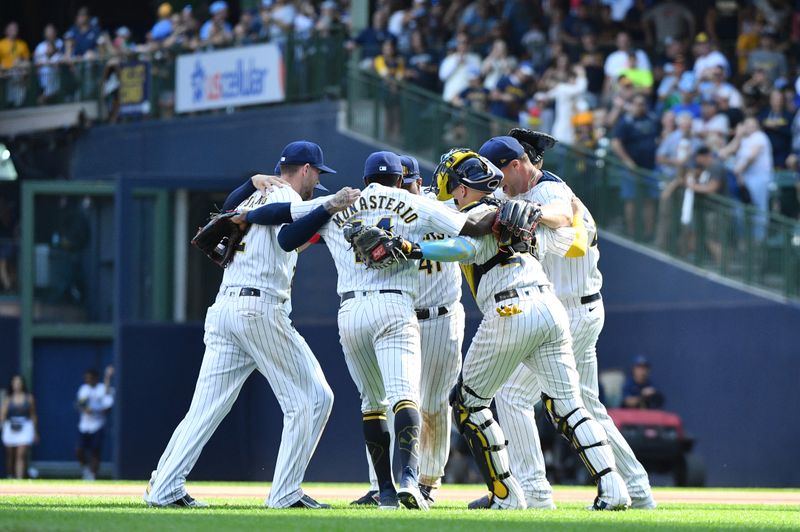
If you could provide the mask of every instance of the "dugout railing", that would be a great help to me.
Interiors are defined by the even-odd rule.
[[[789,218],[772,212],[764,213],[729,197],[695,194],[693,205],[684,207],[685,195],[683,186],[667,195],[668,183],[666,177],[627,168],[606,150],[592,151],[560,144],[545,157],[545,167],[564,178],[588,206],[601,229],[627,238],[641,245],[667,254],[675,259],[790,299],[800,298],[800,224]],[[377,142],[383,143],[436,164],[441,155],[453,147],[469,147],[476,149],[491,136],[504,134],[517,124],[468,109],[455,107],[444,102],[439,95],[403,82],[386,82],[373,73],[352,67],[347,73],[346,116],[347,129]],[[632,230],[626,229],[620,183],[627,179],[635,182],[634,219]],[[653,231],[645,232],[647,204],[652,195],[654,208]],[[422,176],[429,185],[431,176]]]

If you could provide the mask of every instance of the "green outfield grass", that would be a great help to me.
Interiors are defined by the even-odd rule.
[[[146,508],[139,497],[114,496],[0,495],[0,530],[93,530],[116,531],[141,530],[206,530],[261,529],[335,531],[367,531],[376,532],[448,530],[490,532],[494,530],[622,530],[654,530],[661,531],[684,530],[800,530],[800,507],[792,505],[768,505],[678,504],[662,503],[655,511],[589,512],[579,503],[561,503],[557,511],[525,511],[503,512],[465,510],[462,503],[438,501],[433,510],[425,513],[408,511],[386,512],[365,508],[351,509],[341,500],[321,499],[334,504],[334,509],[325,511],[264,509],[262,498],[206,499],[213,508],[199,510]],[[707,490],[722,495],[736,491],[752,491],[767,497],[772,493],[788,493],[784,490]],[[109,482],[107,487],[143,486],[142,482]],[[306,491],[313,496],[315,488],[330,489],[336,485],[307,484]],[[49,487],[69,486],[69,483],[38,481],[33,484]],[[0,480],[0,488],[6,488],[5,493],[13,492],[14,482]],[[201,483],[205,486],[231,487],[244,485],[236,483],[214,484]],[[661,489],[655,495],[671,493],[674,489]],[[587,488],[587,498],[591,499],[591,490]]]

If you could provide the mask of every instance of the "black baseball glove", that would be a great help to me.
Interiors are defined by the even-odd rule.
[[[343,227],[344,239],[350,243],[358,261],[364,264],[367,268],[378,269],[383,269],[401,261],[418,258],[419,252],[417,246],[399,236],[393,236],[382,228],[375,226],[354,225],[348,223]]]
[[[510,247],[518,251],[528,251],[533,240],[535,230],[542,216],[541,206],[525,200],[508,200],[498,210],[493,227],[493,232],[501,246]]]
[[[235,211],[221,213],[212,213],[209,222],[203,227],[199,228],[197,233],[190,243],[202,251],[214,262],[224,268],[231,262],[246,232],[230,219],[239,213]]]
[[[556,138],[544,133],[524,128],[514,128],[509,131],[508,135],[518,140],[525,150],[531,160],[534,164],[542,160],[545,151],[553,147],[558,142]]]

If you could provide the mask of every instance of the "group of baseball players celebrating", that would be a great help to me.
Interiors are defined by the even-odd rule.
[[[230,220],[246,232],[225,272],[216,301],[208,310],[205,325],[205,352],[192,402],[153,472],[143,499],[151,506],[207,506],[186,493],[185,480],[211,435],[231,408],[246,379],[256,368],[266,377],[284,413],[282,438],[268,508],[328,508],[302,491],[301,482],[332,409],[333,394],[313,353],[291,322],[291,285],[299,250],[322,240],[334,259],[338,277],[340,340],[349,372],[360,393],[364,437],[371,478],[370,491],[352,504],[427,510],[433,504],[449,457],[451,422],[466,441],[489,492],[468,507],[499,509],[555,509],[534,417],[534,406],[540,399],[550,420],[580,457],[598,488],[592,510],[655,509],[647,474],[599,401],[596,344],[604,319],[596,225],[590,213],[563,180],[542,169],[544,152],[556,142],[550,136],[517,128],[508,135],[491,138],[477,151],[459,147],[442,156],[431,187],[424,188],[416,159],[386,151],[373,152],[365,161],[363,190],[345,187],[334,194],[311,199],[322,173],[336,173],[324,163],[320,146],[303,140],[285,146],[275,176],[255,176],[230,193],[222,209],[237,211]],[[461,364],[465,322],[459,269],[465,277],[483,317]],[[357,240],[375,226],[384,234],[366,250]],[[525,213],[521,225],[503,227],[506,212]],[[400,480],[395,484],[392,460],[399,462]],[[494,399],[500,424],[489,408]]]

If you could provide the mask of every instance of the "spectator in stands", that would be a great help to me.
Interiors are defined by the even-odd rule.
[[[644,13],[642,20],[646,41],[649,47],[661,46],[669,38],[675,40],[682,40],[695,34],[695,18],[691,11],[683,4],[674,0],[667,0],[652,4]]]
[[[719,43],[728,51],[732,51],[737,39],[739,29],[744,19],[741,14],[744,10],[744,6],[740,6],[738,2],[731,0],[714,0],[708,8],[705,16],[704,23],[705,31],[709,36],[712,41]]]
[[[737,128],[736,133],[732,141],[720,151],[721,157],[726,158],[730,156],[734,156],[734,172],[739,186],[747,188],[752,205],[763,214],[753,222],[753,235],[758,242],[762,242],[766,235],[766,215],[769,209],[769,186],[773,179],[773,168],[772,149],[769,139],[761,129],[757,118],[751,117],[745,119]]]
[[[189,50],[195,50],[200,44],[198,32],[198,23],[194,16],[191,6],[187,5],[178,13],[173,14],[172,19],[172,34],[163,41],[163,47],[168,48],[177,47]]]
[[[221,45],[227,44],[233,40],[233,34],[231,24],[227,22],[228,14],[228,4],[223,0],[217,0],[209,6],[209,12],[212,17],[202,25],[199,32],[200,39],[204,44]]]
[[[488,108],[490,91],[483,84],[478,70],[473,70],[469,72],[469,85],[451,102],[456,106],[468,108],[480,112],[488,112]]]
[[[413,4],[403,9],[399,9],[390,15],[388,23],[388,31],[396,41],[399,53],[404,54],[408,54],[411,48],[411,34],[418,27],[417,18],[425,15],[425,0],[414,0]]]
[[[728,61],[723,54],[714,48],[708,36],[705,32],[701,32],[696,36],[693,49],[695,57],[695,61],[693,69],[696,81],[710,79],[712,70],[716,67],[722,67],[727,75],[730,71],[730,67]]]
[[[392,37],[387,30],[387,18],[385,10],[379,9],[373,13],[371,26],[362,30],[353,41],[348,42],[348,49],[359,48],[361,53],[361,61],[359,64],[362,69],[371,69],[375,57],[380,54],[383,42]]]
[[[775,166],[781,168],[785,167],[785,161],[791,152],[792,144],[792,137],[791,126],[794,115],[785,109],[783,93],[777,89],[770,92],[769,106],[761,111],[757,117],[762,129],[769,139],[772,149],[772,159]]]
[[[681,55],[674,58],[673,62],[669,63],[664,66],[664,75],[657,89],[658,109],[665,110],[669,110],[675,105],[679,104],[681,101],[679,86],[686,72],[686,62],[685,57]]]
[[[744,114],[741,108],[742,103],[742,96],[733,88],[722,87],[715,93],[715,98],[719,112],[727,117],[731,131],[735,131],[736,127],[741,123],[744,118]],[[733,106],[731,102],[737,102],[739,106]]]
[[[18,38],[19,30],[17,22],[12,21],[7,24],[5,28],[4,38],[0,40],[0,68],[9,69],[25,63],[30,60],[30,51],[26,42]]]
[[[320,5],[320,15],[316,22],[315,29],[321,36],[326,37],[336,32],[341,32],[344,28],[338,8],[337,3],[333,0],[325,0]]]
[[[699,118],[700,116],[701,109],[696,97],[695,87],[692,74],[687,76],[683,76],[678,86],[680,102],[669,108],[677,115],[683,112],[688,112],[692,114],[693,118]]]
[[[642,234],[646,240],[653,238],[655,218],[655,201],[659,196],[658,182],[653,175],[659,130],[659,121],[648,109],[647,99],[644,95],[638,94],[632,99],[630,111],[619,120],[612,133],[611,145],[614,152],[629,170],[641,172],[636,179],[632,173],[625,176],[621,183],[621,192],[624,205],[624,214],[625,228],[629,235],[641,234],[636,229],[636,208],[639,203],[642,208]]]
[[[528,92],[528,84],[534,74],[533,69],[529,63],[521,63],[511,75],[501,77],[495,88],[491,91],[489,99],[490,100],[489,111],[496,116],[509,120],[515,121],[519,121],[519,114],[524,108]]]
[[[764,69],[757,68],[749,79],[742,84],[742,92],[746,97],[749,114],[755,114],[764,106],[768,103],[768,98],[774,87],[772,80],[771,80]]]
[[[710,206],[703,201],[709,195],[726,195],[728,184],[728,171],[723,161],[716,157],[710,148],[706,146],[701,146],[694,155],[694,166],[688,170],[685,186],[695,195],[695,215],[704,215],[705,231],[705,246],[718,266],[722,261],[722,245],[717,236],[724,233],[718,225],[722,222],[716,209],[709,209]],[[696,239],[693,226],[688,226],[685,238],[686,251],[693,254],[696,250]]]
[[[744,76],[747,72],[747,65],[750,52],[754,50],[758,47],[760,38],[759,36],[763,29],[761,22],[744,14],[742,20],[741,31],[736,40],[737,70],[740,76]]]
[[[382,53],[374,58],[373,67],[375,72],[383,79],[389,81],[399,81],[403,79],[405,75],[405,59],[397,54],[395,42],[393,39],[387,39],[383,44],[382,49]]]
[[[157,11],[158,20],[148,33],[147,38],[149,42],[160,44],[164,42],[173,33],[172,10],[172,6],[167,2],[160,4]]]
[[[567,56],[562,54],[557,61],[567,61],[567,70],[563,78],[558,80],[545,92],[539,94],[539,99],[552,101],[555,105],[555,112],[553,126],[551,132],[560,142],[570,145],[575,142],[575,132],[572,120],[573,115],[580,111],[585,111],[588,107],[585,99],[588,83],[585,71],[581,65],[569,66]]]
[[[658,409],[662,407],[665,401],[664,396],[654,386],[650,376],[650,362],[643,356],[637,356],[634,360],[631,374],[627,376],[626,381],[623,387],[623,407],[628,408],[651,409]]]
[[[542,22],[539,20],[533,20],[529,29],[522,37],[521,43],[525,51],[529,57],[532,65],[537,72],[541,72],[545,69],[548,58],[548,43],[547,36],[543,30]]]
[[[2,441],[6,449],[6,473],[9,478],[22,479],[28,477],[29,465],[29,452],[32,445],[38,442],[38,420],[35,400],[32,394],[28,392],[24,379],[21,375],[14,375],[11,379],[7,394],[3,396],[2,403],[0,403],[0,425],[2,425]]]
[[[516,58],[510,56],[505,41],[497,38],[492,45],[491,51],[482,62],[480,72],[484,80],[484,85],[487,89],[491,90],[495,89],[500,79],[511,74],[516,67],[517,63]]]
[[[707,99],[702,101],[700,118],[694,121],[693,130],[693,134],[708,145],[718,149],[723,147],[727,142],[730,132],[730,124],[727,115],[719,112],[716,99]]]
[[[620,78],[625,78],[632,83],[636,91],[640,93],[649,95],[652,91],[654,80],[652,72],[649,68],[645,68],[638,64],[637,56],[634,52],[629,52],[628,57],[628,65],[620,73]]]
[[[77,12],[74,25],[64,34],[65,50],[65,57],[72,58],[82,57],[87,59],[95,56],[102,30],[93,23],[87,7],[81,7]]]
[[[42,104],[46,103],[58,94],[60,87],[60,80],[58,64],[63,58],[64,45],[62,40],[57,37],[57,30],[53,24],[47,24],[44,30],[44,40],[37,45],[34,52],[34,61],[37,66],[41,93],[38,102]]]
[[[438,92],[438,66],[439,62],[434,50],[425,42],[425,35],[421,29],[416,29],[411,36],[411,52],[407,58],[406,79],[411,82],[423,88],[432,92]]]
[[[260,27],[260,20],[256,11],[252,10],[243,10],[238,23],[234,27],[233,33],[235,42],[240,45],[244,45],[253,43],[258,39]]]
[[[787,63],[784,54],[777,50],[777,33],[769,27],[762,32],[760,37],[759,46],[748,54],[747,72],[752,73],[759,69],[764,71],[766,75],[773,83],[780,78],[786,78],[788,71]]]
[[[585,72],[587,80],[587,101],[591,107],[596,107],[600,100],[602,94],[604,77],[604,56],[597,44],[597,38],[595,33],[588,32],[581,35],[581,46],[578,55],[578,62],[583,68]]]
[[[114,403],[114,390],[110,384],[115,369],[109,365],[105,370],[103,383],[99,381],[99,374],[97,370],[91,369],[84,374],[84,383],[77,392],[77,406],[80,413],[80,420],[78,426],[79,437],[76,452],[77,458],[82,468],[82,476],[84,480],[95,480],[100,463],[104,437],[104,429],[108,413]]]
[[[647,70],[651,70],[651,65],[646,53],[640,49],[633,49],[630,37],[628,33],[623,31],[618,34],[616,40],[617,49],[606,57],[604,67],[604,71],[606,78],[606,85],[604,91],[606,95],[610,94],[611,87],[618,79],[623,70],[629,66],[629,52],[633,51],[636,55],[637,63],[639,67]]]
[[[443,94],[443,99],[449,103],[466,88],[469,83],[469,71],[475,69],[480,70],[481,62],[480,57],[476,54],[471,52],[468,34],[461,32],[456,35],[455,47],[443,60],[439,68],[439,79],[444,83]]]
[[[488,52],[489,47],[492,40],[493,33],[499,22],[492,12],[492,8],[488,0],[473,0],[464,11],[460,19],[459,30],[468,34],[473,47],[478,50],[484,53]]]
[[[581,0],[576,3],[573,3],[573,7],[564,19],[563,28],[564,30],[561,36],[561,40],[570,50],[575,49],[579,46],[581,36],[586,33],[593,33],[597,31],[597,27],[585,0]]]

